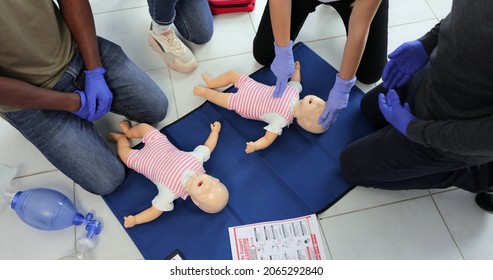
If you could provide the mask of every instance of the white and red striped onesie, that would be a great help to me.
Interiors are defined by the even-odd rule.
[[[203,162],[207,161],[210,156],[210,151],[206,146],[200,145],[192,152],[185,152],[178,149],[170,142],[166,136],[156,129],[146,132],[143,138],[144,147],[139,150],[132,150],[127,157],[127,166],[151,180],[158,188],[158,194],[152,202],[153,206],[162,211],[169,211],[173,209],[173,200],[179,197],[186,199],[188,195],[184,188],[184,176],[189,173],[205,173],[203,166]]]
[[[275,86],[269,86],[258,82],[246,75],[241,75],[234,86],[238,89],[237,93],[234,93],[229,96],[228,109],[233,110],[244,118],[257,120],[261,120],[270,124],[263,128],[281,136],[282,129],[293,122],[294,117],[293,112],[293,108],[295,104],[299,99],[299,95],[302,89],[300,83],[291,81],[287,84],[286,89],[282,97],[276,98],[272,97]]]

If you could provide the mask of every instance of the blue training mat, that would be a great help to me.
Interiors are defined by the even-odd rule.
[[[175,209],[165,213],[153,222],[125,229],[145,259],[164,259],[178,249],[185,259],[232,259],[229,240],[228,227],[260,222],[298,217],[324,211],[347,193],[353,186],[343,178],[339,165],[339,154],[347,144],[370,133],[372,129],[359,110],[359,103],[363,93],[353,86],[348,106],[340,115],[337,121],[324,134],[316,135],[304,131],[295,122],[283,130],[282,135],[268,148],[248,155],[244,152],[246,141],[255,140],[265,134],[264,122],[244,119],[235,113],[207,102],[186,116],[161,130],[175,146],[184,151],[192,151],[198,144],[203,144],[210,132],[210,124],[220,120],[222,127],[217,146],[204,167],[208,174],[220,179],[229,188],[230,198],[227,208],[216,214],[203,213],[189,198],[175,200]],[[156,186],[142,175],[130,169],[127,178],[117,190],[103,198],[122,225],[124,216],[137,213],[149,207],[157,191]],[[338,71],[301,42],[294,47],[294,56],[301,64],[301,81],[303,88],[301,95],[314,94],[326,99]],[[275,77],[267,66],[251,75],[253,79],[266,84],[275,85]],[[236,90],[231,87],[228,91]]]

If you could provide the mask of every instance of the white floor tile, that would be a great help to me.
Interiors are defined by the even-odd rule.
[[[419,197],[429,195],[428,190],[418,190],[396,191],[381,190],[377,189],[361,187],[356,187],[335,204],[326,211],[320,214],[319,217],[323,218],[341,214],[365,209],[410,199]]]
[[[166,68],[167,66],[162,57],[151,48],[148,44],[148,35],[151,19],[147,7],[142,7],[133,9],[119,10],[113,12],[98,14],[94,16],[97,34],[121,46],[129,58],[135,62],[141,69],[145,71],[163,68]]]
[[[312,49],[316,53],[325,60],[337,70],[339,71],[342,60],[342,56],[346,39],[345,35],[344,37],[339,37],[312,42],[307,42],[306,45]]]
[[[328,246],[327,241],[324,235],[322,230],[320,230],[321,231],[320,234],[322,235],[323,241],[323,247],[325,252],[326,258],[327,260],[331,260],[332,258],[329,247]],[[319,226],[320,229],[322,229],[321,220],[319,217],[317,217]]]
[[[168,112],[166,118],[162,121],[156,124],[153,124],[153,126],[159,129],[177,120],[178,118],[178,113],[176,103],[174,90],[170,72],[171,70],[168,68],[161,69],[145,72],[163,91],[166,95],[168,100]]]
[[[322,227],[328,243],[333,258],[338,260],[345,259],[408,259],[462,259],[461,255],[436,208],[431,197],[425,197],[412,200],[329,218],[321,220]]]
[[[97,0],[89,0],[93,13],[93,14],[97,14],[101,13],[114,11],[119,10],[134,8],[144,6],[148,7],[147,6],[147,1],[145,0],[103,0],[105,1]]]
[[[443,18],[450,12],[452,5],[453,0],[426,0],[432,10],[438,19],[442,19]]]
[[[476,205],[474,199],[475,195],[459,189],[453,191],[445,192],[433,195],[437,205],[464,258],[468,260],[479,260],[484,259],[489,260],[493,260],[493,246],[491,242],[493,234],[493,215],[485,212]]]
[[[346,31],[342,20],[338,13],[331,6],[322,4],[317,7],[315,12],[311,13],[307,18],[302,28],[296,41],[308,42],[341,36],[345,37]]]
[[[23,135],[7,122],[0,118],[0,164],[15,167],[17,168],[17,177],[40,173],[50,171],[55,171],[56,169],[41,153],[38,149],[22,136]]]
[[[389,28],[388,43],[388,53],[392,52],[403,43],[409,41],[416,40],[424,35],[439,22],[435,19],[430,19],[432,20],[427,20],[409,24],[405,25],[394,26]]]
[[[256,0],[256,2],[255,7],[253,11],[249,13],[253,24],[254,25],[255,33],[258,29],[259,23],[260,23],[263,12],[267,2],[267,0]]]
[[[425,0],[415,0],[411,2],[406,0],[389,0],[389,27],[421,21],[433,19],[436,19],[435,15],[432,11],[428,4]]]
[[[245,12],[240,13],[222,14],[214,16],[214,33],[210,41],[203,45],[198,45],[191,43],[188,44],[200,64],[203,61],[252,52],[253,40],[255,33],[249,14]]]

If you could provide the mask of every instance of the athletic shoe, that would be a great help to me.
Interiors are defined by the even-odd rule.
[[[175,34],[173,29],[171,29],[172,32],[168,35],[157,35],[151,30],[149,31],[148,40],[150,46],[157,52],[162,55],[167,65],[172,69],[178,72],[184,73],[188,73],[192,71],[197,68],[197,62],[194,56],[191,51]]]

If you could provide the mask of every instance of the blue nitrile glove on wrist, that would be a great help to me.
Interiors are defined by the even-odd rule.
[[[294,60],[292,48],[293,44],[291,40],[289,46],[285,47],[280,47],[274,42],[275,53],[275,57],[272,63],[270,68],[276,77],[277,78],[274,92],[272,97],[282,97],[288,80],[293,76],[294,72]]]
[[[399,97],[395,91],[396,90],[390,89],[386,96],[381,92],[378,99],[380,111],[381,111],[386,120],[400,132],[406,136],[406,130],[410,122],[417,118],[410,112],[410,108],[408,103],[404,103],[404,106],[401,105]]]
[[[349,94],[356,81],[356,77],[350,80],[343,80],[337,73],[336,78],[334,85],[329,94],[326,104],[326,106],[318,121],[319,124],[324,128],[325,128],[332,123],[335,123],[338,117],[341,110],[347,107],[348,102],[349,98]]]
[[[88,120],[93,114],[94,116],[95,111],[89,111],[89,107],[87,105],[87,100],[85,92],[83,91],[76,90],[75,92],[79,94],[81,105],[78,111],[72,113],[74,114],[83,119],[84,119]]]
[[[416,40],[404,43],[395,50],[388,56],[390,60],[389,60],[384,69],[382,74],[383,86],[388,89],[401,87],[418,71],[429,61],[429,57],[423,45],[420,41]]]
[[[102,67],[98,67],[91,70],[86,70],[85,73],[86,74],[85,81],[85,92],[87,100],[87,105],[90,112],[96,112],[86,120],[93,121],[98,119],[107,113],[110,109],[112,103],[113,95],[108,87],[104,77],[106,70]]]

